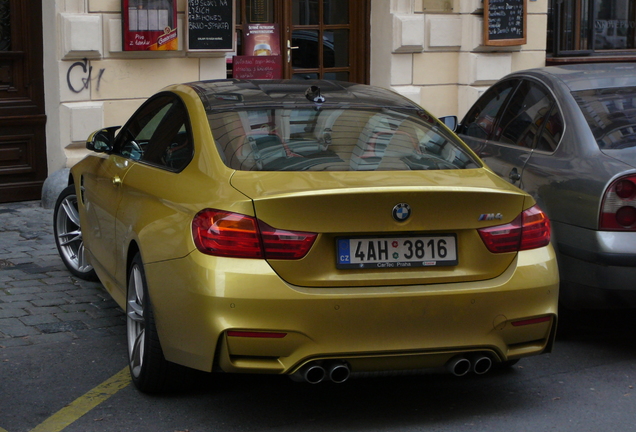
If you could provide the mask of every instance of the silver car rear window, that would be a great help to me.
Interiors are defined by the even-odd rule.
[[[319,108],[309,106],[288,108],[283,107],[255,108],[208,113],[208,119],[218,151],[228,167],[239,170],[280,171],[372,171],[461,169],[481,167],[464,146],[435,119],[421,111],[374,107],[370,108],[332,107]]]
[[[574,92],[572,93],[580,108],[601,150],[614,150],[636,147],[636,87],[623,87],[618,88],[594,89]]]

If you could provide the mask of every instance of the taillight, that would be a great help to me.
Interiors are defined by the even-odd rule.
[[[266,256],[269,259],[283,259],[290,260],[299,259],[305,256],[313,244],[318,235],[314,233],[287,231],[274,228],[259,220],[260,233]]]
[[[193,220],[192,227],[194,241],[198,250],[209,255],[248,258],[263,258],[264,256],[255,218],[235,213],[208,209],[198,213]]]
[[[313,233],[295,232],[276,229],[250,216],[213,209],[207,209],[198,213],[192,221],[192,230],[194,242],[198,250],[209,255],[243,258],[298,259],[304,257],[315,241],[317,234]]]
[[[514,220],[507,224],[479,229],[478,231],[482,239],[489,250],[494,253],[514,252],[524,250],[534,249],[548,245],[550,241],[550,224],[548,219],[544,212],[537,206],[534,206],[523,212]]]
[[[599,221],[599,229],[603,230],[620,231],[636,231],[636,175],[630,175],[619,179],[613,182],[606,191],[602,201],[601,210]]]

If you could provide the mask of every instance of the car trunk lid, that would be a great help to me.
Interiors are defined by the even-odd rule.
[[[512,263],[517,253],[493,254],[487,250],[477,231],[478,228],[505,224],[515,219],[524,208],[525,194],[503,181],[486,169],[464,170],[357,172],[259,172],[237,171],[230,181],[235,188],[253,200],[256,218],[277,229],[319,233],[318,238],[307,255],[299,260],[268,260],[273,269],[289,284],[308,287],[373,286],[443,283],[482,280],[498,276]],[[384,255],[364,268],[354,265],[337,267],[339,240],[373,238],[376,245],[386,238],[389,242],[411,240],[411,247],[420,239],[425,244],[417,252],[422,254],[422,261],[409,266],[383,265],[392,260]],[[450,246],[455,238],[457,263],[436,260],[430,255],[441,238],[444,249]],[[404,221],[395,220],[393,209],[408,204],[412,215]],[[368,256],[370,242],[364,242],[362,252]],[[426,244],[432,240],[432,250],[426,251]]]

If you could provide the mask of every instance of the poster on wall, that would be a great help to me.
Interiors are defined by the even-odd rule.
[[[122,0],[123,30],[123,50],[131,51],[178,50],[177,24],[177,0]]]
[[[234,56],[233,61],[233,77],[239,79],[282,79],[282,59],[280,51],[280,35],[277,24],[248,24],[244,38],[243,45],[244,56]]]
[[[234,0],[187,0],[187,47],[188,51],[223,51],[227,52],[234,51],[235,47],[235,13]]]
[[[265,56],[280,55],[280,34],[278,30],[278,24],[272,24],[247,24],[247,32],[245,33],[243,49],[244,55]]]

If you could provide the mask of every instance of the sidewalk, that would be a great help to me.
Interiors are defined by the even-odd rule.
[[[56,249],[53,232],[53,210],[41,208],[40,201],[0,204],[0,348],[66,341],[98,335],[125,334],[125,314],[110,297],[100,283],[88,282],[74,277],[66,270]]]

